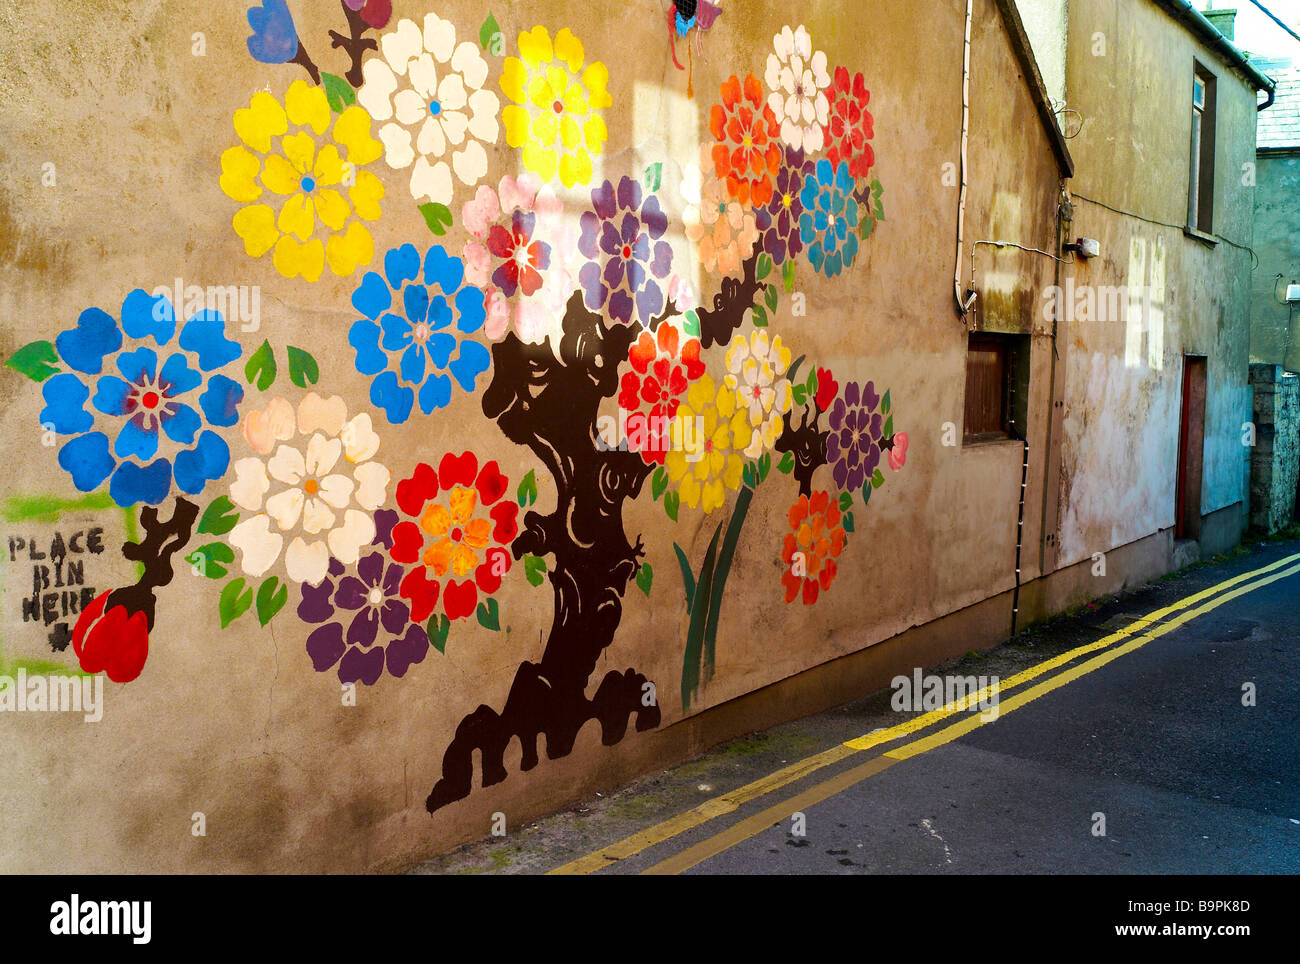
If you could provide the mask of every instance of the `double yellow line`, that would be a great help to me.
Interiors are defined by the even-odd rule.
[[[999,685],[999,718],[1093,671],[1233,599],[1300,572],[1300,552],[1255,570],[1243,573],[1152,612],[1104,638],[1055,656],[1008,678]],[[708,821],[735,811],[742,805],[865,750],[909,736],[974,706],[988,695],[985,689],[889,728],[870,733],[797,762],[553,870],[550,874],[589,874],[669,840]],[[679,873],[761,832],[774,823],[826,799],[898,762],[939,747],[987,723],[976,711],[931,734],[908,742],[836,775],[751,816],[647,869],[644,873]],[[1105,651],[1004,700],[1000,695],[1084,656]]]

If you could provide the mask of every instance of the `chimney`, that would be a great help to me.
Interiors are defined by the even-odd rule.
[[[1208,10],[1202,11],[1204,16],[1220,33],[1226,39],[1230,42],[1234,41],[1234,23],[1237,9],[1222,9],[1220,10]]]

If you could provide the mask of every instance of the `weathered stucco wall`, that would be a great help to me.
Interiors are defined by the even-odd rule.
[[[1099,239],[1102,257],[1067,268],[1081,297],[1090,290],[1100,307],[1090,315],[1081,307],[1062,329],[1067,369],[1065,436],[1063,441],[1061,562],[1068,564],[1174,525],[1183,355],[1192,354],[1209,358],[1201,513],[1207,514],[1242,501],[1246,493],[1248,449],[1242,445],[1242,424],[1250,420],[1250,397],[1246,382],[1250,264],[1249,246],[1254,193],[1243,166],[1254,161],[1254,91],[1153,3],[1097,0],[1070,5],[1069,102],[1084,115],[1084,127],[1070,143],[1079,171],[1071,183],[1075,213],[1071,234]],[[1217,244],[1185,235],[1193,60],[1213,70],[1218,79],[1214,222]],[[1123,313],[1104,307],[1110,291],[1116,291]]]
[[[1300,284],[1300,222],[1297,201],[1300,196],[1300,153],[1259,154],[1256,161],[1255,249],[1259,257],[1259,264],[1252,274],[1250,358],[1252,362],[1282,365],[1290,371],[1300,370],[1300,339],[1293,337],[1296,309],[1285,301],[1287,284]]]
[[[441,193],[432,165],[412,197],[410,169],[353,130],[382,125],[354,111],[323,115],[320,149],[332,138],[356,161],[353,219],[373,239],[373,254],[355,236],[328,247],[329,264],[310,282],[291,244],[253,256],[268,229],[237,213],[287,190],[260,154],[275,153],[278,99],[293,125],[317,111],[299,65],[255,61],[242,10],[101,2],[4,14],[12,65],[2,79],[3,354],[76,325],[83,309],[99,305],[134,344],[157,329],[156,301],[120,308],[132,290],[185,285],[255,287],[261,297],[257,329],[228,319],[224,334],[238,350],[222,384],[227,404],[202,409],[230,449],[158,500],[163,521],[188,500],[206,519],[163,573],[135,482],[96,484],[89,502],[63,469],[77,410],[99,426],[125,404],[97,401],[85,332],[55,343],[58,374],[37,385],[4,371],[4,674],[94,667],[108,659],[102,721],[62,713],[1,713],[0,866],[7,870],[340,870],[391,867],[488,832],[498,812],[510,825],[697,748],[675,723],[1013,587],[1021,444],[960,445],[967,337],[953,295],[964,2],[875,3],[870,14],[820,1],[800,11],[829,76],[845,65],[844,91],[872,119],[867,159],[862,139],[842,150],[862,215],[880,217],[838,274],[802,253],[787,289],[780,262],[758,279],[758,253],[712,260],[688,227],[704,203],[727,207],[738,187],[699,167],[699,146],[738,138],[723,121],[751,71],[760,88],[788,12],[725,9],[679,72],[668,54],[668,28],[655,10],[519,2],[492,10],[505,46],[494,49],[487,8],[462,1],[438,7],[467,53],[439,38],[410,40],[469,78],[477,56],[501,113],[499,125],[474,125],[478,156],[463,155],[448,178],[450,228],[433,236],[418,205]],[[589,126],[591,181],[657,178],[674,276],[670,297],[693,287],[697,314],[652,322],[709,336],[699,358],[716,391],[729,373],[727,352],[760,345],[749,298],[788,350],[773,377],[802,355],[798,383],[817,372],[795,412],[867,395],[893,429],[871,428],[883,486],[837,479],[834,453],[787,475],[770,397],[759,406],[769,434],[709,437],[753,454],[715,467],[718,505],[634,452],[602,453],[593,443],[596,416],[617,416],[619,382],[634,366],[612,302],[580,286],[582,261],[614,257],[578,245],[592,184],[554,185],[559,202],[545,238],[572,273],[540,310],[543,328],[567,332],[559,352],[459,322],[457,340],[493,346],[491,365],[473,372],[473,349],[443,403],[398,412],[358,350],[381,292],[402,287],[401,244],[461,258],[490,208],[464,209],[486,186],[509,206],[527,193],[499,180],[545,165],[543,143],[521,152],[507,128],[518,73],[566,26],[582,41],[582,90],[563,89],[555,114],[599,110],[608,138]],[[1232,332],[1236,286],[1227,303],[1200,302],[1211,282],[1170,292],[1195,333],[1182,343],[1170,333],[1157,372],[1116,370],[1120,333],[1072,332],[1067,452],[1072,557],[1167,526],[1172,499],[1162,499],[1177,352],[1200,344],[1225,384],[1244,349]],[[979,0],[974,35],[964,277],[975,239],[1001,239],[1053,251],[1060,173],[993,0]],[[346,635],[351,561],[321,573],[258,487],[283,469],[279,445],[308,447],[305,472],[326,460],[320,447],[339,435],[342,468],[357,481],[361,522],[340,511],[334,556],[375,554],[386,576],[395,564],[412,624],[382,630],[378,677],[341,689],[368,648]],[[67,643],[78,613],[47,625],[20,618],[38,565],[30,547],[101,525],[104,549],[85,565],[94,594],[134,584],[119,550],[143,538],[156,609],[142,665],[103,621]],[[986,246],[975,254],[975,286],[985,295],[979,323],[1031,335],[1026,546],[1038,545],[1046,474],[1052,327],[1041,316],[1041,294],[1056,280],[1050,258]],[[512,547],[509,572],[437,571],[434,531],[476,499],[517,509],[517,538],[493,515],[492,548]],[[854,516],[850,530],[814,592],[794,571],[786,536],[800,537],[800,477]],[[327,29],[348,31],[341,7],[290,4],[301,45],[323,72],[340,77],[349,58],[328,46]],[[1167,238],[1169,274],[1228,281],[1225,246]],[[1128,224],[1100,220],[1091,233],[1123,273]],[[356,547],[355,534],[383,514],[407,526],[393,544]],[[404,580],[413,572],[443,584],[426,625]],[[1152,427],[1138,442],[1107,420],[1117,401],[1140,403],[1134,422]],[[427,8],[405,1],[372,37],[423,22]],[[1210,469],[1207,506],[1238,499],[1225,470]],[[698,589],[689,613],[682,571],[718,588],[708,617]],[[725,392],[682,396],[682,406],[722,410]],[[312,353],[319,381],[291,366],[290,347]],[[293,56],[261,27],[263,61]],[[708,558],[732,553],[724,595]],[[1242,223],[1225,194],[1223,231],[1234,238]],[[105,612],[133,612],[145,602],[113,595]],[[1083,143],[1097,171],[1114,145]],[[199,329],[179,342],[202,368]],[[275,380],[257,353],[264,340],[279,363]],[[1214,427],[1236,412],[1214,392]],[[814,505],[829,533],[851,525]],[[400,59],[405,39],[385,40],[383,59]],[[607,66],[609,105],[601,108],[599,61]],[[207,549],[206,575],[193,571],[190,552]],[[394,314],[393,331],[431,337]],[[1038,576],[1037,553],[1026,551],[1023,578]]]

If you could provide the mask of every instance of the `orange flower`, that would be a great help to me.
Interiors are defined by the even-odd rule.
[[[801,495],[788,514],[791,531],[785,535],[782,559],[788,566],[781,579],[786,590],[785,601],[790,604],[802,591],[803,603],[810,605],[816,602],[820,591],[828,590],[837,572],[836,558],[841,554],[845,540],[845,531],[841,525],[841,512],[827,491],[817,491],[810,497]]]
[[[778,142],[780,127],[772,110],[764,102],[762,85],[751,72],[745,79],[743,86],[735,74],[720,86],[723,103],[713,105],[710,114],[710,132],[719,143],[712,148],[712,157],[718,178],[725,179],[729,193],[743,205],[762,205],[770,201],[772,194],[772,177],[778,170],[782,151]]]

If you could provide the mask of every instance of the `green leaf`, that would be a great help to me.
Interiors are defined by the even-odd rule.
[[[245,581],[243,577],[238,577],[227,584],[222,591],[219,601],[219,612],[223,629],[250,608],[254,600],[254,594],[251,588],[245,588]]]
[[[802,406],[806,404],[807,396],[807,390],[804,385],[799,385],[794,387],[792,392],[793,400],[796,405]]]
[[[490,13],[481,26],[479,34],[480,44],[483,49],[490,52],[493,37],[500,33],[500,29],[494,15]]]
[[[755,327],[768,327],[768,318],[766,310],[760,305],[756,305],[752,308],[753,312],[752,322]]]
[[[433,614],[426,623],[426,632],[434,648],[440,653],[444,653],[449,633],[450,619],[444,614]]]
[[[674,548],[680,568],[686,599],[686,609],[688,616],[692,610],[696,589],[695,578],[688,559],[685,553],[678,544],[674,543]]]
[[[665,468],[661,466],[657,468],[652,478],[651,483],[652,494],[655,501],[659,499],[667,487],[669,481],[669,477]]]
[[[356,94],[351,85],[341,77],[327,73],[321,73],[321,81],[331,110],[336,113],[341,113],[348,106],[356,103]]]
[[[678,521],[678,514],[680,503],[680,495],[676,491],[672,491],[665,494],[663,502],[666,513],[674,522]]]
[[[771,257],[764,251],[759,257],[756,264],[756,279],[761,281],[766,278],[773,268],[773,262]]]
[[[742,469],[742,480],[744,485],[752,489],[756,486],[755,468],[753,463],[745,462]]]
[[[878,467],[873,473],[870,481],[873,488],[879,488],[882,484],[883,486],[884,478],[883,474]]]
[[[771,467],[771,453],[767,452],[762,455],[758,462],[758,480],[760,483],[766,479]]]
[[[859,226],[859,239],[865,241],[870,237],[874,227],[874,219],[865,216],[860,219]]]
[[[245,368],[246,379],[250,385],[256,384],[259,391],[266,391],[273,383],[277,374],[277,367],[273,351],[268,340],[265,340],[249,359]]]
[[[881,410],[882,414],[888,415],[890,411],[891,401],[890,391],[887,389],[881,401]]]
[[[838,502],[838,505],[841,512],[845,512],[852,506],[853,502],[852,493],[845,492],[840,495]]]
[[[233,563],[235,558],[233,550],[226,544],[219,542],[212,542],[199,547],[184,558],[197,570],[198,574],[211,579],[221,579],[228,573],[225,564]]]
[[[517,501],[520,506],[530,505],[536,501],[538,492],[536,478],[534,470],[530,470],[520,483],[517,489]]]
[[[792,292],[795,273],[795,266],[793,258],[787,258],[782,267],[782,276],[785,289],[787,293]]]
[[[418,207],[430,231],[436,236],[441,236],[445,234],[447,229],[452,224],[452,213],[446,205],[434,202],[426,202]]]
[[[542,586],[547,568],[545,560],[537,555],[527,554],[523,558],[525,575],[529,583],[534,586]]]
[[[287,354],[289,369],[289,377],[294,384],[301,388],[305,388],[307,383],[316,384],[319,378],[319,370],[317,362],[311,354],[304,350],[291,346],[287,346]]]
[[[786,377],[793,383],[797,375],[798,371],[806,357],[806,355],[800,355],[792,362],[787,372]]]
[[[846,512],[842,517],[843,528],[848,533],[854,532],[854,517],[852,512]]]
[[[493,631],[500,631],[498,603],[495,598],[489,598],[484,602],[479,602],[476,612],[478,621],[484,628]]]
[[[257,592],[256,599],[256,610],[258,619],[261,625],[265,626],[280,610],[285,604],[288,598],[288,586],[280,584],[278,577],[272,576],[262,582]]]
[[[816,394],[818,383],[816,368],[810,368],[808,377],[805,383],[806,390],[808,395],[812,396]]]
[[[870,478],[864,482],[861,492],[862,499],[864,507],[869,502],[873,487]]]
[[[197,528],[197,533],[219,535],[224,534],[232,529],[238,521],[239,514],[231,500],[225,494],[215,498],[202,515]]]
[[[779,296],[778,289],[773,285],[769,285],[766,290],[764,298],[768,308],[774,314],[777,307]]]
[[[792,452],[786,451],[777,465],[777,470],[784,474],[790,474],[794,466],[795,460]]]
[[[649,596],[653,581],[653,571],[652,566],[648,563],[643,563],[637,573],[636,578],[636,582],[638,586],[647,597]]]
[[[655,192],[660,190],[662,170],[662,162],[655,162],[647,167],[645,173],[645,187],[648,192]]]
[[[893,428],[892,414],[887,417],[884,425],[882,437],[886,439],[892,438],[894,433]]]
[[[60,370],[57,366],[58,356],[51,341],[43,341],[31,342],[17,351],[5,362],[6,366],[12,368],[32,380],[39,383]]]
[[[872,180],[870,187],[873,197],[879,198],[883,193],[883,187],[878,178]]]
[[[696,310],[691,309],[684,312],[683,330],[684,334],[697,338],[700,334],[699,316]]]
[[[874,208],[874,219],[877,221],[882,221],[886,219],[882,202],[877,198]]]

